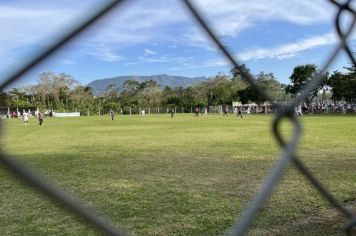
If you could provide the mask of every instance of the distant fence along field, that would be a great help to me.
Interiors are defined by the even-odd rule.
[[[243,112],[255,113],[257,114],[261,113],[277,113],[276,108],[270,103],[266,102],[260,105],[254,103],[246,104],[242,104],[239,102],[234,102],[233,105],[205,106],[201,106],[181,107],[177,106],[157,107],[138,107],[140,106],[124,107],[112,111],[118,114],[128,115],[139,114],[163,114],[172,112],[177,113],[194,113],[197,107],[200,113],[207,111],[209,113],[222,113],[226,109],[231,113],[236,113],[236,108],[237,106],[241,107]],[[332,102],[319,103],[312,103],[308,106],[305,104],[300,104],[303,114],[310,114],[347,113],[356,113],[356,103]],[[72,116],[68,114],[71,114],[76,117],[78,113],[82,116],[97,115],[108,114],[110,110],[102,110],[94,111],[90,109],[79,111],[77,109],[73,110],[67,110],[44,109],[45,116],[51,112],[55,112],[58,117],[63,116]],[[4,118],[9,117],[19,117],[23,115],[23,113],[28,113],[34,116],[38,108],[0,107],[0,117]],[[289,105],[285,102],[279,102],[278,105]]]

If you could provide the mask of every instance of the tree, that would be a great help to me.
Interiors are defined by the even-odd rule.
[[[88,109],[92,108],[95,103],[94,97],[93,95],[93,91],[91,87],[87,86],[78,85],[71,91],[70,92],[69,98],[71,105],[71,107],[67,107],[67,109],[75,110],[74,109],[74,108],[82,112],[86,112]]]
[[[117,100],[118,96],[118,87],[117,89],[116,84],[109,84],[106,88],[104,95],[104,96],[107,100],[114,101],[112,100]]]
[[[244,104],[248,103],[249,101],[254,102],[259,105],[265,102],[265,98],[254,88],[251,86],[249,86],[243,90],[240,90],[238,93],[238,94],[240,98],[241,103]]]
[[[70,90],[74,88],[75,86],[79,84],[71,75],[63,73],[62,73],[55,75],[53,78],[52,84],[53,88],[53,97],[56,103],[60,103],[63,107],[68,106],[69,94],[70,96]]]
[[[247,104],[250,100],[254,100],[253,99],[251,95],[251,88],[249,87],[246,88],[242,90],[239,90],[237,93],[239,97],[239,99],[242,104]]]
[[[230,84],[231,82],[226,75],[218,75],[211,81],[213,86],[210,90],[210,96],[212,96],[214,105],[223,104],[231,104],[232,102],[232,93]]]
[[[178,106],[182,106],[182,95],[181,90],[183,89],[182,87],[174,89],[171,88],[167,86],[166,85],[162,91],[162,96],[161,94],[162,100],[162,105],[167,106],[172,108]]]
[[[135,80],[128,80],[124,82],[123,86],[123,90],[120,95],[120,99],[122,106],[138,106],[138,93],[140,89],[140,82],[139,82]]]
[[[273,73],[270,73],[266,74],[262,71],[257,75],[256,76],[256,81],[257,85],[271,97],[274,101],[278,99],[280,97],[284,95],[284,91],[282,90],[282,86],[280,82],[279,83]],[[261,103],[265,102],[266,98],[265,98],[259,94],[259,95],[256,96]]]
[[[244,79],[242,80],[247,79],[243,76],[245,75],[247,75],[251,78],[253,78],[253,76],[250,71],[249,68],[247,68],[245,64],[243,64],[238,67],[234,67],[230,70],[230,74],[231,73],[233,78]]]
[[[132,80],[126,80],[123,84],[123,91],[128,93],[130,94],[134,94],[138,91],[140,87],[140,83],[138,81]]]
[[[148,80],[150,81],[145,81],[140,84],[139,97],[138,99],[140,107],[141,106],[149,106],[147,107],[155,106],[159,106],[160,102],[161,104],[161,99],[162,91],[160,87],[157,83],[157,82],[153,80]]]
[[[291,84],[287,85],[286,88],[286,92],[290,93],[296,96],[299,93],[303,90],[308,83],[312,80],[315,75],[319,72],[316,65],[310,64],[306,64],[308,65],[300,65],[295,67],[291,76],[290,75]],[[322,79],[322,83],[309,94],[305,102],[306,102],[308,106],[312,99],[318,95],[318,93],[321,89],[326,83],[328,75],[324,74]]]
[[[103,106],[104,112],[107,112],[112,109],[113,110],[118,110],[118,109],[120,106],[118,89],[116,85],[117,84],[109,84],[106,89],[104,94],[104,98],[102,106]]]
[[[338,71],[334,71],[334,72],[330,77],[328,81],[328,85],[331,87],[332,95],[332,99],[339,100],[344,100],[348,102],[351,102],[356,101],[356,68],[354,64],[353,66],[349,68],[344,68],[348,70],[348,72],[344,73],[342,73]]]
[[[258,86],[275,100],[279,96],[282,94],[282,89],[280,84],[272,73],[265,74],[262,70],[260,73],[253,77],[257,86]],[[241,103],[245,104],[249,102],[249,101],[257,103],[259,105],[266,101],[266,98],[260,93],[252,86],[250,85],[238,91],[237,93],[241,102]]]
[[[6,92],[1,92],[0,95],[0,105],[3,106],[11,106],[12,100],[12,99],[8,93]]]
[[[68,102],[70,91],[75,85],[79,84],[72,76],[64,73],[56,74],[52,72],[42,72],[39,76],[37,85],[33,87],[33,91],[36,98],[35,98],[39,103],[47,108],[60,108],[58,107],[64,108],[65,105],[68,105]]]
[[[250,91],[242,91],[244,90],[249,86],[245,81],[246,78],[243,78],[243,74],[247,74],[250,78],[254,78],[250,71],[245,65],[246,64],[242,64],[239,68],[235,67],[230,70],[230,72],[232,76],[230,84],[231,97],[232,101],[236,100],[240,100],[243,103],[248,103],[249,99],[248,98]]]
[[[32,107],[30,101],[29,97],[26,93],[25,89],[23,88],[19,89],[17,88],[13,88],[8,92],[7,96],[3,96],[3,98],[6,100],[3,102],[7,103],[7,106],[19,107],[24,108],[28,108]],[[6,99],[7,97],[8,99],[8,100]]]
[[[187,108],[188,108],[192,107],[196,105],[196,101],[194,99],[194,89],[191,87],[187,87],[189,88],[183,89],[182,88],[178,90],[178,95],[180,96],[181,100],[181,105]]]

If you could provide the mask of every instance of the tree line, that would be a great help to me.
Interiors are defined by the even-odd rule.
[[[297,95],[315,75],[322,76],[322,82],[315,90],[310,93],[305,102],[308,104],[322,93],[330,92],[332,100],[343,100],[350,103],[356,101],[356,66],[345,67],[346,72],[335,71],[331,74],[322,72],[313,64],[295,66],[289,79],[291,84],[280,83],[272,73],[264,73],[263,71],[256,75],[252,75],[249,69],[244,64],[239,68],[232,68],[229,75],[220,73],[206,81],[186,88],[180,87],[172,88],[167,86],[162,88],[155,80],[140,82],[133,80],[127,80],[120,89],[113,84],[109,85],[104,93],[95,97],[92,88],[81,84],[70,75],[63,73],[46,72],[39,74],[37,84],[21,88],[14,88],[9,91],[3,91],[0,95],[0,104],[4,107],[32,108],[37,107],[41,109],[52,109],[58,112],[65,111],[74,111],[96,113],[105,113],[112,109],[118,111],[126,107],[140,108],[155,107],[163,107],[170,108],[177,107],[187,109],[197,106],[205,107],[217,105],[231,105],[233,101],[239,101],[243,104],[253,102],[259,105],[265,102],[265,98],[242,79],[242,74],[248,74],[262,90],[266,91],[274,101],[284,101]]]

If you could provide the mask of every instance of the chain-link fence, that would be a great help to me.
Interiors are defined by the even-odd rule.
[[[345,51],[353,65],[356,65],[355,60],[347,42],[348,38],[351,34],[356,21],[356,14],[352,6],[353,0],[339,2],[335,0],[328,0],[338,9],[335,19],[335,28],[339,39],[339,43],[323,65],[321,71],[317,74],[297,97],[287,106],[282,106],[273,102],[269,95],[259,88],[252,77],[246,72],[232,55],[233,55],[228,49],[218,38],[214,32],[202,17],[197,8],[188,0],[182,0],[182,3],[198,22],[201,27],[224,55],[231,65],[240,71],[242,78],[276,107],[277,111],[273,123],[273,132],[277,141],[281,148],[281,154],[279,159],[265,179],[262,186],[245,211],[237,220],[231,231],[231,235],[242,235],[246,233],[249,225],[271,195],[275,187],[284,173],[289,163],[293,163],[300,173],[305,176],[318,192],[333,206],[348,219],[345,229],[345,233],[351,234],[353,229],[356,225],[356,215],[342,204],[314,175],[304,163],[300,160],[296,154],[296,147],[299,142],[301,134],[301,126],[299,121],[295,118],[294,111],[294,107],[305,99],[320,83],[323,75],[340,52]],[[70,194],[61,189],[57,186],[49,183],[46,179],[30,170],[11,157],[1,154],[0,159],[1,163],[13,173],[25,180],[28,184],[55,200],[103,232],[108,235],[126,235],[127,233],[113,224],[110,220],[98,215],[97,213],[73,198]],[[2,79],[1,89],[3,89],[18,79],[32,68],[46,59],[50,55],[66,44],[92,24],[113,9],[119,7],[123,0],[117,0],[103,6],[95,12],[81,19],[69,29],[48,46],[38,52],[12,71],[9,75]],[[279,125],[283,119],[288,119],[293,125],[293,133],[290,140],[284,140],[279,129]],[[341,27],[341,19],[345,13],[352,16],[352,20],[346,29]]]

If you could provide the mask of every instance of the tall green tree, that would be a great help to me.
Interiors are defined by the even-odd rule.
[[[93,95],[93,91],[91,87],[87,86],[77,85],[74,89],[70,91],[69,100],[70,98],[70,106],[64,107],[68,110],[73,110],[71,111],[77,110],[83,113],[84,113],[89,109],[93,111],[94,109],[95,100]]]
[[[140,82],[139,82],[135,80],[128,80],[124,82],[120,98],[122,106],[126,107],[127,106],[138,106],[138,93],[140,89]]]
[[[280,98],[284,97],[284,92],[282,88],[283,87],[281,83],[276,78],[273,73],[269,73],[267,74],[262,71],[257,75],[255,76],[257,84],[260,88],[268,94],[273,101],[277,100]],[[259,101],[263,102],[267,99],[265,98],[259,94],[258,97],[260,97]]]
[[[237,100],[243,101],[241,100],[246,101],[242,103],[247,103],[249,100],[248,98],[251,91],[243,91],[250,85],[244,80],[247,78],[243,77],[243,74],[247,74],[250,78],[254,78],[254,77],[250,71],[249,68],[247,68],[245,64],[243,64],[239,67],[233,67],[230,71],[230,72],[232,76],[230,84],[231,95],[233,101],[239,101]]]
[[[161,101],[162,91],[161,87],[157,84],[157,82],[153,80],[148,80],[150,81],[145,81],[140,84],[139,99],[138,97],[139,105],[142,107],[155,107],[160,105]]]
[[[346,67],[347,71],[346,73],[342,73],[338,71],[334,71],[334,72],[330,77],[328,81],[328,85],[330,86],[332,93],[332,99],[339,100],[344,100],[348,102],[352,102],[356,101],[356,68],[354,64],[352,67]]]
[[[245,64],[243,64],[238,67],[233,67],[230,71],[230,72],[232,75],[232,77],[244,80],[247,79],[242,75],[247,75],[251,78],[253,78],[253,76],[249,68],[247,68]]]
[[[44,107],[53,109],[60,108],[64,106],[68,105],[68,101],[70,92],[76,84],[79,84],[72,76],[64,73],[57,74],[49,71],[50,72],[44,72],[39,75],[38,82],[33,88],[36,98]]]
[[[116,85],[117,84],[109,84],[106,89],[104,95],[103,103],[102,105],[104,112],[110,112],[108,111],[113,110],[117,111],[118,110],[120,106],[119,91]]]
[[[291,84],[287,85],[286,88],[286,92],[293,94],[295,96],[302,91],[305,87],[316,75],[319,71],[316,65],[312,64],[308,64],[306,65],[300,65],[295,67],[291,76],[290,77]],[[313,98],[317,96],[319,91],[326,85],[328,74],[324,74],[322,79],[322,83],[309,94],[305,102],[309,105]]]
[[[281,85],[277,80],[273,73],[269,73],[267,74],[262,71],[260,73],[253,77],[254,80],[257,85],[258,86],[264,91],[274,100],[278,99],[284,92],[282,89]],[[260,105],[261,104],[266,101],[266,98],[253,87],[250,85],[245,88],[236,92],[239,96],[240,101],[244,104],[248,103],[249,102],[254,102]]]
[[[183,93],[182,95],[181,90],[185,90],[182,87],[174,89],[170,88],[169,86],[165,86],[163,90],[162,91],[162,105],[168,107],[172,108],[175,107],[179,107],[183,106],[182,97]]]
[[[213,85],[212,89],[210,91],[212,94],[213,100],[213,104],[211,105],[226,104],[231,104],[232,102],[232,97],[231,82],[229,78],[225,75],[221,74],[215,77],[212,81],[212,85]]]

